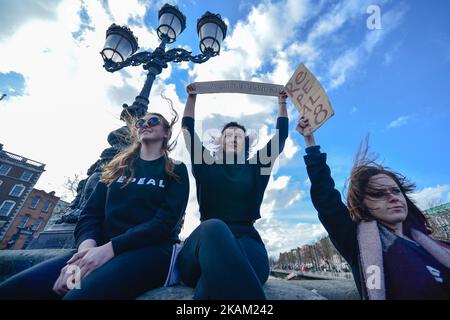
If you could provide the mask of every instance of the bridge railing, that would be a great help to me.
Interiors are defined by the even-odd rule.
[[[284,274],[290,278],[299,277],[320,277],[332,279],[345,279],[352,280],[353,276],[351,272],[338,272],[316,271],[312,271],[304,272],[292,270],[274,269],[272,269],[271,272],[280,274]]]

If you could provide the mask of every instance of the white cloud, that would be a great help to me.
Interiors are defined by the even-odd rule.
[[[326,232],[323,226],[319,223],[315,224],[297,223],[293,224],[289,222],[269,218],[262,218],[256,223],[256,227],[260,233],[268,251],[270,256],[277,258],[279,253],[288,251],[294,248],[299,247],[312,241],[325,234]]]
[[[359,59],[360,51],[356,49],[349,49],[346,53],[339,57],[335,60],[330,69],[330,74],[331,78],[330,89],[338,87],[344,83],[347,79],[347,73],[354,68],[359,64]]]
[[[270,77],[261,73],[261,69],[265,63],[273,60],[285,45],[295,40],[295,30],[305,21],[309,18],[310,6],[310,1],[302,1],[288,0],[278,4],[267,2],[261,3],[252,8],[246,19],[238,21],[234,27],[229,27],[229,35],[225,40],[220,55],[204,64],[196,65],[189,72],[192,81],[228,80],[232,79],[254,81],[269,81],[283,84],[287,81],[288,69],[286,65],[286,59],[279,57],[278,61],[273,62],[279,67]],[[209,108],[214,108],[214,112],[230,115],[236,117],[264,112],[271,113],[275,110],[276,99],[272,98],[231,94],[223,94],[219,95],[204,95],[198,103],[208,106],[208,109],[198,110],[198,117],[203,118],[212,112]],[[241,106],[243,108],[230,108],[231,104]],[[283,28],[279,26],[279,21],[283,21]]]
[[[22,26],[23,24],[32,20],[40,20],[47,19],[52,20],[56,19],[57,13],[57,9],[61,2],[61,0],[42,0],[38,1],[32,0],[10,1],[1,0],[0,3],[0,21],[2,22],[2,26],[0,29],[0,40],[9,36]]]
[[[354,71],[372,52],[390,33],[396,29],[403,20],[403,18],[408,8],[402,3],[387,11],[382,11],[382,24],[383,28],[380,30],[367,30],[363,42],[354,47],[347,50],[342,54],[336,58],[329,68],[330,70],[330,81],[328,86],[330,89],[334,89],[342,85],[347,79],[348,73]],[[356,13],[361,13],[361,9],[365,10],[370,1],[365,4],[360,3],[357,6],[355,1],[350,1],[348,6],[344,6],[343,15],[349,18]]]
[[[425,210],[440,204],[445,203],[450,201],[450,185],[438,185],[434,187],[427,187],[423,189],[412,194],[412,198],[421,210]]]
[[[303,189],[301,189],[300,183],[296,182],[291,182],[291,176],[279,176],[277,179],[271,176],[267,187],[264,196],[261,212],[261,216],[264,218],[275,218],[278,212],[282,211],[291,207],[297,202],[301,200],[305,197],[306,193]]]
[[[270,177],[269,183],[267,187],[267,190],[280,190],[286,188],[291,178],[290,176],[281,176],[276,179],[275,179],[272,177]]]
[[[0,51],[2,55],[0,62],[0,72],[14,71],[23,74],[26,81],[25,96],[12,97],[4,102],[0,111],[0,134],[6,150],[46,163],[46,171],[35,187],[49,191],[54,190],[59,194],[63,193],[62,186],[65,178],[79,172],[85,173],[89,166],[97,160],[102,150],[108,147],[106,139],[109,132],[124,125],[119,119],[122,103],[126,102],[131,103],[143,82],[142,68],[130,68],[126,73],[120,72],[111,74],[103,70],[99,52],[104,43],[106,30],[112,22],[99,2],[90,1],[78,2],[67,0],[62,2],[53,10],[54,18],[49,20],[46,16],[37,19],[32,16],[24,17],[20,27],[0,43]],[[79,13],[83,5],[90,18],[92,28],[83,30],[83,37],[75,39],[71,33],[80,30],[81,22]],[[138,29],[148,39],[152,39],[152,32]],[[17,126],[11,119],[20,119],[21,125]],[[158,97],[151,101],[155,104],[162,104]],[[171,70],[167,70],[162,78],[168,78]],[[143,17],[145,10],[140,13]]]
[[[410,115],[406,116],[401,116],[389,123],[387,126],[388,129],[401,127],[402,126],[406,125],[414,116],[415,115]]]
[[[301,150],[301,147],[295,144],[294,140],[290,137],[288,137],[285,143],[285,146],[283,150],[283,155],[282,153],[283,158],[287,158],[289,160],[293,159],[294,155]]]
[[[128,24],[130,18],[131,19],[141,21],[143,20],[143,16],[146,11],[146,7],[143,2],[136,0],[129,0],[125,1],[119,0],[108,0],[108,5],[109,11],[112,16],[112,20],[117,24],[122,25]]]

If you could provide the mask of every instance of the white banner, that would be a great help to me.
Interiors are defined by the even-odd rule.
[[[234,80],[227,80],[225,81],[219,81],[199,82],[195,82],[191,84],[195,86],[195,91],[191,93],[197,94],[220,93],[237,93],[257,95],[272,96],[278,96],[279,92],[283,90],[284,86],[280,85],[265,83],[254,82]]]

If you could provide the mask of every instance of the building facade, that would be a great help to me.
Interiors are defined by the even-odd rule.
[[[0,244],[0,249],[11,249],[15,250],[26,249],[29,245],[44,229],[58,203],[59,199],[53,191],[49,193],[41,190],[33,189],[29,196],[11,224],[9,229],[7,231],[4,238]]]
[[[11,227],[12,223],[16,218],[30,194],[34,186],[45,169],[45,164],[40,163],[12,153],[5,151],[0,143],[0,244],[2,244],[7,232]]]
[[[33,240],[33,242],[26,248],[31,249],[45,249],[74,248],[75,244],[75,240],[73,235],[75,224],[59,223],[67,208],[70,204],[62,200],[59,200],[56,205],[54,210],[45,228],[41,234]]]
[[[450,202],[445,204],[425,210],[425,215],[433,229],[433,237],[437,239],[445,241],[450,243]]]
[[[56,205],[51,215],[49,220],[44,229],[45,232],[54,228],[56,222],[61,219],[62,216],[65,212],[70,203],[60,199],[56,204]]]

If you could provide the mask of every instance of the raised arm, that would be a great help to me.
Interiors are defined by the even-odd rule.
[[[266,145],[262,149],[257,152],[256,156],[257,162],[263,167],[267,167],[270,171],[276,159],[283,150],[285,145],[285,142],[288,136],[289,127],[289,123],[286,105],[287,96],[285,92],[281,91],[278,97],[279,108],[277,121],[276,124],[276,133]],[[265,172],[265,175],[269,174],[269,172]]]
[[[357,257],[358,249],[356,230],[357,225],[351,219],[347,208],[341,198],[341,194],[335,188],[335,183],[331,176],[331,171],[329,167],[326,163],[326,154],[320,152],[320,146],[316,145],[313,134],[309,131],[309,124],[306,119],[301,118],[296,128],[298,132],[304,136],[307,147],[304,159],[311,184],[311,188],[310,192],[313,205],[318,212],[319,219],[327,231],[333,244],[349,263],[353,263]]]
[[[195,109],[196,99],[197,95],[194,93],[194,88],[192,85],[188,85],[186,89],[187,89],[188,97],[185,106],[183,117],[186,117],[195,118]]]
[[[194,93],[195,89],[194,85],[190,85],[185,89],[187,89],[188,97],[185,106],[182,122],[182,130],[186,147],[190,155],[191,162],[192,166],[193,175],[197,178],[201,171],[201,167],[204,162],[211,165],[214,161],[208,150],[204,147],[200,139],[195,131],[195,112],[196,94]]]
[[[288,117],[287,109],[286,104],[287,106],[287,95],[285,91],[283,91],[285,90],[281,91],[278,97],[279,108],[278,117]]]

